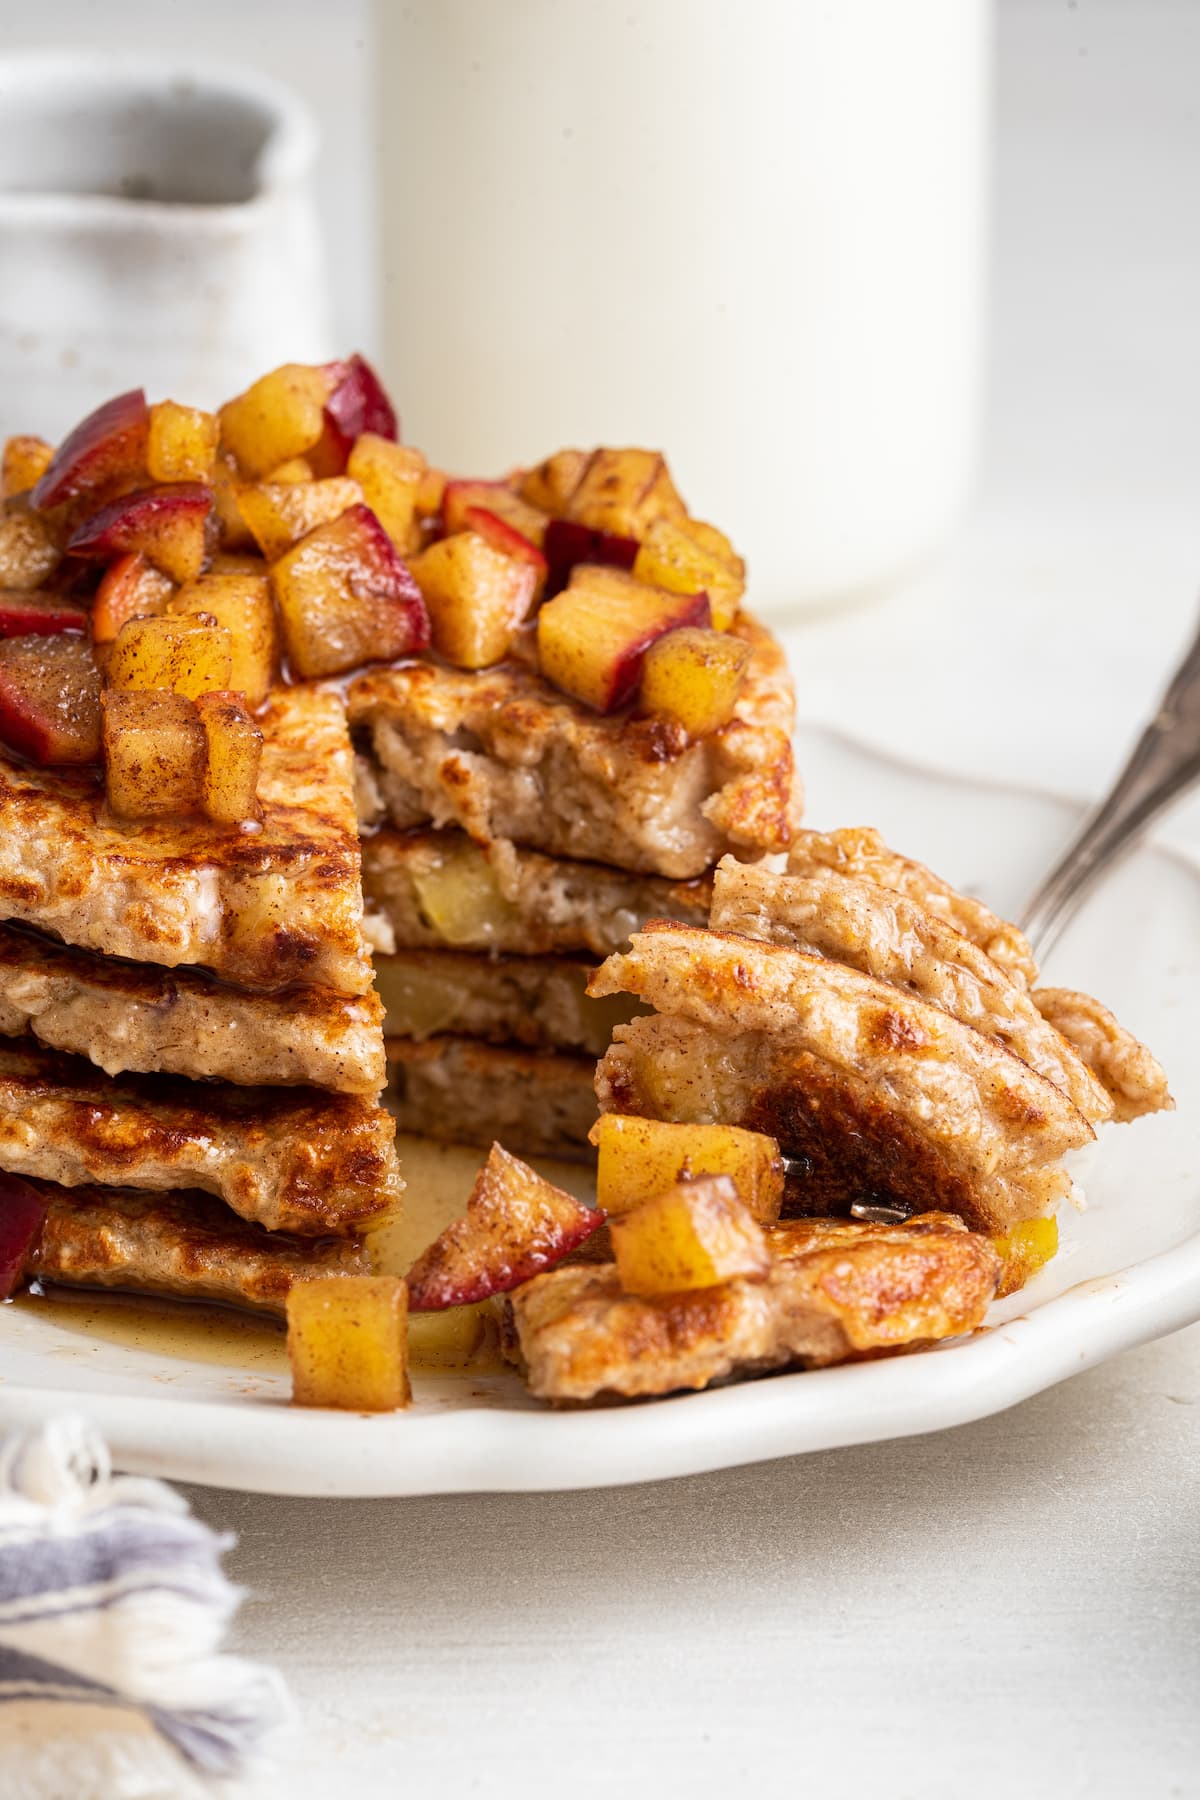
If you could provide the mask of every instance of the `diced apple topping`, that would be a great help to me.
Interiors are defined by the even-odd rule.
[[[218,453],[212,479],[212,491],[219,549],[218,554],[256,549],[253,536],[241,512],[239,496],[243,483],[231,454],[222,448]]]
[[[427,471],[424,458],[418,451],[369,432],[358,437],[349,455],[346,473],[361,486],[363,499],[379,520],[398,551],[403,555],[418,547],[419,540],[414,530],[419,491]]]
[[[98,760],[101,746],[100,677],[88,640],[72,633],[52,636],[20,636],[0,642],[0,740],[41,766],[84,764]]]
[[[232,453],[245,477],[259,479],[294,457],[303,457],[320,442],[325,424],[325,409],[336,382],[327,369],[298,364],[286,364],[257,380],[245,393],[223,406],[219,413],[221,440]]]
[[[247,484],[239,491],[238,500],[241,513],[265,557],[271,561],[281,556],[298,541],[319,526],[335,520],[350,507],[363,501],[363,491],[355,480],[341,476],[307,482]]]
[[[57,569],[61,559],[61,550],[57,536],[47,520],[30,509],[24,497],[5,502],[0,513],[0,587],[32,589],[39,586]]]
[[[504,482],[450,481],[446,483],[442,504],[444,528],[447,534],[475,528],[469,515],[477,509],[482,509],[511,528],[512,532],[529,545],[541,550],[550,519],[547,513],[525,501]]]
[[[48,1204],[30,1184],[9,1172],[0,1172],[0,1302],[9,1299],[23,1280],[30,1252],[40,1237],[48,1211]]]
[[[444,500],[444,493],[449,481],[444,470],[428,467],[423,472],[417,485],[416,510],[419,521],[430,524],[441,517]]]
[[[53,447],[40,437],[29,435],[15,435],[5,442],[0,470],[0,495],[7,497],[31,490],[47,470],[53,458]]]
[[[469,840],[455,840],[451,834],[452,848],[440,852],[437,861],[415,871],[412,878],[422,916],[448,946],[485,947],[496,934],[510,925],[516,913],[512,904],[503,895],[485,849]]]
[[[193,699],[203,693],[228,690],[231,682],[232,656],[232,635],[209,614],[178,617],[134,618],[122,626],[114,643],[106,672],[108,686],[114,690],[165,690]]]
[[[208,556],[208,522],[214,506],[212,489],[200,483],[174,483],[133,491],[102,506],[75,529],[66,546],[69,553],[91,559],[106,559],[126,553],[139,552],[174,581],[183,582],[200,575]]]
[[[264,737],[248,711],[243,695],[234,692],[206,693],[194,702],[205,734],[206,758],[200,801],[207,816],[216,822],[234,824],[257,819],[260,815],[257,791]]]
[[[495,549],[505,555],[527,565],[533,572],[534,584],[530,610],[536,608],[544,593],[548,577],[548,566],[545,556],[530,539],[524,536],[505,518],[486,508],[473,506],[467,509],[465,519],[467,530],[480,536]]]
[[[86,609],[67,598],[42,592],[0,589],[0,638],[10,638],[33,634],[47,635],[63,632],[84,632],[89,624]]]
[[[101,580],[93,604],[91,620],[92,637],[95,644],[104,646],[114,641],[124,625],[134,618],[155,616],[163,611],[175,590],[175,584],[139,553],[131,552],[119,558],[109,566]]]
[[[745,565],[726,536],[709,524],[689,518],[665,517],[651,523],[632,566],[637,578],[669,590],[683,592],[703,591],[708,593],[714,628],[726,631],[735,621],[745,588]]]
[[[286,484],[291,485],[313,481],[315,477],[314,470],[309,460],[302,457],[294,457],[270,471],[265,481],[270,484]]]
[[[732,1179],[747,1210],[761,1223],[774,1222],[779,1216],[784,1190],[784,1164],[775,1138],[739,1127],[715,1124],[681,1124],[607,1112],[599,1118],[588,1135],[598,1151],[597,1202],[610,1215],[624,1213],[689,1178],[721,1174]]]
[[[293,1404],[358,1412],[390,1412],[407,1407],[412,1400],[408,1369],[407,1322],[408,1298],[405,1282],[396,1276],[333,1276],[293,1282],[287,1296],[287,1349],[292,1374]]]
[[[555,453],[533,468],[524,472],[519,478],[518,490],[522,499],[553,517],[565,515],[589,461],[588,453],[575,449],[564,449]]]
[[[517,631],[535,606],[539,574],[531,562],[505,554],[476,531],[468,531],[438,541],[412,560],[411,571],[428,608],[434,648],[448,661],[461,668],[478,669],[496,663],[506,655]]]
[[[576,522],[558,518],[549,520],[544,537],[544,548],[548,569],[548,585],[551,593],[557,593],[567,584],[575,567],[583,564],[606,565],[625,570],[633,569],[639,547],[637,539],[597,530]]]
[[[206,760],[206,735],[194,702],[180,693],[157,690],[109,690],[103,694],[103,745],[108,803],[113,813],[125,819],[182,816],[201,811]]]
[[[711,1287],[736,1278],[763,1279],[769,1271],[770,1259],[761,1226],[739,1198],[735,1182],[727,1175],[715,1175],[682,1182],[609,1221],[617,1274],[623,1288],[631,1294],[650,1296]]]
[[[408,1275],[410,1306],[415,1313],[476,1302],[509,1290],[561,1261],[603,1223],[604,1215],[552,1184],[496,1143],[476,1181],[464,1217],[449,1226],[415,1263]]]
[[[670,720],[681,726],[692,739],[702,737],[726,725],[733,715],[750,656],[750,644],[715,629],[683,628],[668,632],[651,645],[645,656],[640,688],[641,706],[647,712]]]
[[[115,483],[135,479],[144,472],[149,417],[143,390],[137,389],[113,398],[82,420],[59,446],[30,496],[34,506],[42,510]]]
[[[279,606],[285,647],[293,671],[307,679],[339,674],[366,662],[400,657],[426,648],[430,640],[429,618],[418,585],[370,508],[359,504],[310,534],[272,566],[272,581]]]
[[[150,407],[146,451],[146,465],[152,480],[163,483],[207,482],[211,480],[215,464],[219,429],[215,414],[167,400]]]
[[[1019,1222],[1007,1233],[991,1240],[1001,1258],[1002,1266],[998,1293],[1002,1297],[1021,1288],[1048,1262],[1056,1255],[1059,1247],[1059,1232],[1057,1220],[1052,1217],[1042,1217]]]
[[[569,588],[542,606],[537,623],[538,656],[542,672],[555,686],[604,714],[631,699],[641,679],[645,651],[665,633],[686,625],[708,626],[709,606],[704,594],[680,595],[645,586],[629,575],[613,569],[584,564],[573,572]]]
[[[214,570],[181,587],[166,607],[173,616],[207,615],[228,632],[232,658],[227,686],[244,694],[250,707],[261,705],[277,676],[279,665],[279,640],[270,582],[260,563],[245,558],[244,569]]]
[[[640,449],[600,449],[593,451],[565,508],[566,518],[612,535],[641,540],[653,520],[663,517],[686,517],[686,509],[672,481],[665,459],[658,453]]]
[[[394,442],[399,437],[399,423],[392,403],[377,374],[361,354],[356,353],[344,361],[325,366],[332,383],[326,410],[346,439],[353,441],[365,433]]]

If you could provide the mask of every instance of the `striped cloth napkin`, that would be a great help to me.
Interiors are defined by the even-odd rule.
[[[217,1651],[242,1596],[221,1571],[220,1558],[232,1543],[192,1517],[182,1499],[159,1481],[112,1475],[106,1448],[82,1419],[64,1415],[37,1430],[0,1440],[0,1795],[10,1800],[211,1800],[229,1776],[244,1773],[265,1733],[290,1714],[285,1690],[276,1672]]]

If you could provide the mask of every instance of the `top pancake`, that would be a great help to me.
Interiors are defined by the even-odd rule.
[[[259,790],[263,819],[256,829],[220,825],[201,819],[120,822],[108,811],[102,787],[90,771],[40,770],[0,754],[0,917],[23,921],[69,943],[102,953],[163,966],[198,965],[234,984],[270,992],[301,983],[359,996],[371,988],[371,966],[363,937],[359,847],[353,793],[353,762],[343,703],[332,690],[301,686],[276,690],[259,716],[264,742]]]

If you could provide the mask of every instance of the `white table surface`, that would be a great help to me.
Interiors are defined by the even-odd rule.
[[[253,1798],[446,1792],[506,1796],[719,1793],[751,1780],[757,1792],[924,1799],[1200,1795],[1196,1461],[1200,1448],[1200,1327],[1125,1357],[1004,1415],[951,1433],[620,1492],[393,1502],[315,1503],[190,1491],[198,1511],[242,1539],[230,1565],[252,1592],[238,1628],[239,1645],[285,1669],[305,1721]],[[993,409],[979,506],[942,563],[868,609],[833,616],[788,633],[805,713],[922,760],[1094,794],[1105,782],[1190,625],[1200,581],[1200,215],[1195,191],[1200,170],[1200,7],[1026,0],[1001,10]],[[1200,845],[1200,807],[1191,806],[1174,827]]]

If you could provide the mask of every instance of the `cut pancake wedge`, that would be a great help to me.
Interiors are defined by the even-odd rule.
[[[957,1219],[932,1214],[893,1226],[794,1221],[767,1228],[772,1265],[765,1281],[738,1279],[711,1288],[647,1298],[623,1293],[613,1264],[565,1266],[534,1278],[510,1298],[514,1334],[532,1393],[549,1400],[584,1402],[604,1393],[635,1397],[701,1388],[715,1380],[792,1365],[820,1367],[865,1354],[933,1341],[978,1327],[996,1290],[1000,1263],[987,1239],[966,1231]]]
[[[844,1211],[854,1201],[887,1200],[912,1211],[945,1210],[988,1232],[1003,1232],[1020,1220],[1041,1215],[1071,1191],[1063,1155],[1094,1139],[1093,1127],[1062,1091],[996,1042],[937,1008],[844,965],[732,934],[661,924],[635,936],[631,951],[607,959],[590,987],[596,995],[630,991],[660,1014],[621,1026],[596,1075],[601,1108],[671,1120],[738,1124],[770,1133],[799,1165],[790,1198],[806,1212]]]
[[[1060,1088],[1094,1125],[1110,1118],[1114,1109],[1108,1093],[1068,1041],[1044,1018],[1030,992],[960,931],[897,891],[823,869],[809,876],[781,875],[726,858],[715,873],[711,926],[841,963],[936,1006],[1006,1047]]]
[[[262,1088],[192,1083],[154,1076],[108,1078],[82,1060],[0,1044],[0,1168],[66,1185],[124,1186],[161,1191],[194,1187],[219,1196],[233,1211],[268,1228],[306,1235],[351,1234],[393,1212],[403,1188],[395,1158],[393,1121],[384,1108],[370,1100],[305,1088]]]
[[[0,917],[24,922],[70,944],[138,962],[174,967],[191,963],[248,988],[276,991],[301,982],[356,996],[370,991],[372,971],[363,935],[359,848],[353,794],[353,758],[342,701],[335,693],[310,687],[276,689],[257,718],[265,738],[259,784],[262,820],[252,828],[215,825],[199,819],[140,820],[127,826],[109,815],[102,788],[90,771],[37,770],[0,754]]]
[[[162,1073],[259,1085],[310,1085],[358,1095],[377,1095],[386,1080],[379,999],[374,992],[352,997],[305,985],[277,994],[249,993],[190,970],[171,971],[67,948],[15,927],[0,925],[0,1035],[16,1037],[30,1031],[45,1046],[85,1057],[112,1076],[125,1072]]]
[[[283,1315],[289,1288],[298,1280],[370,1273],[370,1261],[360,1238],[303,1238],[268,1231],[235,1217],[217,1200],[196,1191],[148,1194],[131,1190],[84,1187],[69,1189],[39,1182],[34,1184],[49,1205],[46,1221],[25,1273],[30,1277],[77,1287],[107,1289],[231,1304]]]

